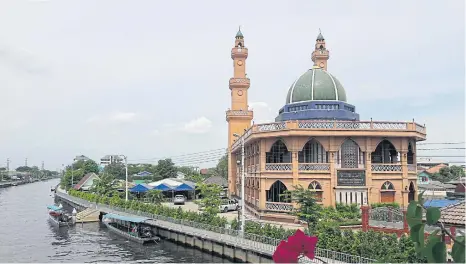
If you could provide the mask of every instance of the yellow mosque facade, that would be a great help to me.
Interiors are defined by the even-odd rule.
[[[231,93],[231,106],[226,112],[226,120],[228,124],[228,190],[230,195],[241,197],[242,142],[244,142],[245,209],[261,219],[293,222],[296,218],[290,214],[297,205],[288,200],[283,194],[299,185],[315,191],[318,202],[325,206],[334,206],[338,203],[365,205],[383,202],[395,202],[403,206],[416,197],[417,186],[416,155],[416,142],[426,140],[426,127],[411,121],[407,122],[377,121],[361,121],[354,105],[347,102],[346,90],[337,78],[327,71],[330,54],[323,35],[319,32],[312,55],[314,66],[291,83],[284,106],[280,108],[274,123],[252,124],[253,112],[248,106],[248,91],[250,87],[250,81],[246,74],[246,63],[248,51],[243,34],[240,29],[235,38],[234,46],[231,51],[234,73],[229,82]]]

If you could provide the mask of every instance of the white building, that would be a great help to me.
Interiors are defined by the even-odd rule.
[[[105,166],[111,164],[123,162],[123,158],[118,155],[106,155],[100,159],[100,164],[101,166]]]

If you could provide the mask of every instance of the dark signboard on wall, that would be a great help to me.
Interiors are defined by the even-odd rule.
[[[337,170],[337,186],[364,186],[366,185],[366,181],[365,172],[364,170]]]

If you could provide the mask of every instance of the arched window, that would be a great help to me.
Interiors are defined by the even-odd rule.
[[[266,152],[266,163],[291,163],[291,154],[288,150],[286,146],[283,142],[282,140],[277,140],[272,146],[270,152]]]
[[[407,164],[414,164],[414,155],[413,148],[411,144],[411,141],[408,145],[407,161]]]
[[[375,164],[380,163],[398,163],[399,161],[398,156],[398,152],[394,146],[391,142],[387,140],[383,140],[377,145],[376,150],[372,153],[371,158],[371,162]]]
[[[409,189],[408,198],[408,202],[409,202],[415,199],[415,190],[414,183],[412,182],[410,182]]]
[[[328,163],[328,153],[320,143],[314,139],[310,139],[304,146],[302,150],[298,152],[298,162],[301,163]]]
[[[269,202],[289,202],[288,196],[287,198],[286,196],[285,198],[287,189],[285,185],[279,180],[276,180],[272,185],[269,190],[266,190],[266,195],[268,203]]]
[[[308,189],[309,189],[315,192],[315,196],[317,201],[320,202],[322,202],[323,192],[321,185],[317,181],[313,181],[309,184]]]
[[[387,181],[382,184],[380,192],[381,196],[380,202],[383,203],[391,203],[395,202],[395,191],[394,187],[392,183],[388,181]]]
[[[337,161],[337,163],[341,165],[341,168],[358,168],[360,164],[364,164],[364,154],[357,143],[351,139],[346,139],[342,144],[339,151],[338,152],[336,157]]]

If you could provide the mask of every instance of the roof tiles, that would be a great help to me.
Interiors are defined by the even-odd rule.
[[[464,226],[466,221],[465,208],[465,201],[461,201],[461,202],[454,204],[448,206],[441,209],[441,221],[444,223],[449,224],[462,225]]]

